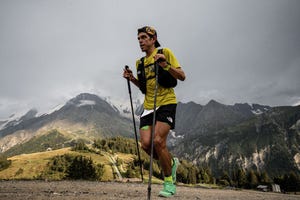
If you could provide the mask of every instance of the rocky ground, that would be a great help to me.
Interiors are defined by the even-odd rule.
[[[88,200],[108,200],[127,199],[134,200],[147,199],[147,192],[148,184],[136,183],[103,182],[83,181],[36,181],[0,181],[0,200],[23,200],[27,199],[34,200],[45,200],[43,199],[52,200],[69,200],[73,199]],[[186,200],[190,199],[197,200],[283,200],[281,199],[290,200],[300,200],[300,195],[291,195],[268,192],[264,192],[245,190],[212,189],[179,186],[178,186],[176,195],[170,199]],[[152,185],[151,199],[164,199],[157,196],[158,193],[163,185],[153,184]]]

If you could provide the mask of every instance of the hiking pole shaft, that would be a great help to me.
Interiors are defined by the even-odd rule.
[[[142,166],[140,155],[139,147],[138,142],[137,133],[135,120],[133,106],[132,99],[131,90],[130,81],[128,77],[127,79],[128,89],[130,98],[131,108],[133,123],[135,135],[136,145],[137,151],[139,162],[140,167],[140,171],[142,182],[144,181],[143,177]],[[125,68],[126,70],[130,68],[126,65]]]
[[[152,181],[153,165],[154,141],[155,130],[156,114],[156,100],[157,96],[158,82],[158,67],[159,67],[157,63],[155,61],[155,85],[154,98],[153,115],[153,119],[151,133],[151,146],[150,163],[149,175],[148,190],[148,200],[152,199],[151,198],[151,183]]]

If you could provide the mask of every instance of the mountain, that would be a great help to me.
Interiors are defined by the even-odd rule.
[[[261,172],[266,171],[271,175],[278,175],[286,173],[290,171],[300,172],[300,106],[294,107],[275,107],[263,106],[256,104],[251,106],[246,104],[236,104],[232,106],[223,105],[214,101],[210,101],[206,106],[196,105],[195,103],[179,104],[178,109],[178,119],[183,119],[177,123],[178,128],[175,129],[175,135],[181,136],[178,140],[173,139],[170,145],[173,153],[200,165],[209,165],[214,173],[220,174],[225,170],[233,173],[237,168],[246,169],[253,169]],[[189,127],[187,121],[191,122]],[[181,116],[180,112],[185,115]]]
[[[244,103],[246,104],[225,105],[218,102],[214,100],[211,100],[204,106],[191,102],[185,104],[181,103],[178,104],[176,118],[176,127],[175,131],[178,135],[182,135],[186,138],[192,139],[201,135],[208,135],[226,127],[234,125],[242,122],[251,118],[255,116],[259,113],[262,113],[271,109],[271,106],[266,106],[255,104],[251,105]]]
[[[38,116],[34,115],[38,112],[35,110],[31,110],[23,116],[15,120],[6,123],[0,131],[0,151],[4,152],[17,144],[20,144],[30,140],[31,138],[47,134],[52,130],[56,130],[60,133],[66,136],[67,140],[74,139],[83,139],[90,142],[96,138],[105,137],[109,137],[117,135],[128,137],[132,137],[132,123],[130,119],[123,117],[117,109],[111,106],[108,102],[93,94],[83,93],[68,101],[65,105],[51,113]]]
[[[220,174],[225,170],[233,174],[235,169],[253,169],[261,172],[266,171],[271,175],[279,175],[294,171],[300,174],[300,106],[271,107],[265,105],[242,103],[227,105],[211,100],[205,105],[201,105],[194,102],[178,103],[176,118],[176,127],[169,136],[168,145],[172,153],[180,158],[184,158],[202,166],[209,166],[216,175]],[[4,152],[8,155],[14,155],[39,151],[44,151],[48,148],[56,149],[72,145],[78,140],[83,140],[88,143],[93,143],[94,139],[116,136],[134,137],[130,107],[123,105],[116,106],[108,99],[104,99],[92,94],[84,93],[71,99],[63,105],[56,108],[52,111],[39,116],[37,111],[33,109],[23,115],[12,115],[9,119],[0,121],[0,152]],[[135,102],[135,111],[140,113],[141,107]]]

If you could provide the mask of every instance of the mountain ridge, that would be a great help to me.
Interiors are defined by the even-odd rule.
[[[192,138],[186,137],[172,144],[172,150],[175,154],[202,165],[208,165],[212,167],[214,171],[220,174],[225,169],[229,171],[233,168],[252,169],[260,171],[269,171],[271,175],[278,174],[283,174],[284,171],[293,171],[300,172],[299,161],[300,151],[299,147],[300,141],[300,106],[295,107],[275,107],[259,115],[256,115],[248,119],[230,126],[222,127],[205,135],[201,133]]]
[[[264,105],[243,103],[237,103],[233,105],[226,105],[211,99],[205,106],[194,102],[178,103],[176,117],[176,127],[169,136],[168,145],[174,155],[184,158],[198,164],[211,166],[214,172],[219,173],[224,169],[230,171],[234,168],[251,169],[262,171],[267,170],[270,174],[281,173],[290,170],[300,173],[300,106],[292,106],[272,107]],[[4,152],[16,145],[20,145],[33,139],[31,138],[44,136],[54,130],[59,131],[62,145],[67,141],[77,140],[81,139],[89,143],[98,138],[118,136],[133,137],[132,117],[126,106],[115,106],[110,102],[93,94],[82,93],[66,102],[66,104],[50,113],[38,116],[36,110],[32,110],[26,113],[20,122],[16,121],[9,126],[0,130],[0,151]],[[140,110],[141,107],[136,106],[136,110]],[[64,139],[64,136],[71,136]]]

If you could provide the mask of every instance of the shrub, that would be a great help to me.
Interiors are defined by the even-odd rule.
[[[92,159],[81,155],[76,155],[76,156],[69,154],[63,154],[65,155],[57,156],[54,157],[48,162],[47,167],[48,165],[47,170],[46,170],[41,174],[40,178],[45,179],[74,179],[95,180],[101,180],[102,177],[104,173],[104,165],[100,164],[95,165]]]
[[[8,168],[11,164],[11,160],[8,160],[6,156],[2,154],[0,154],[0,171]]]

